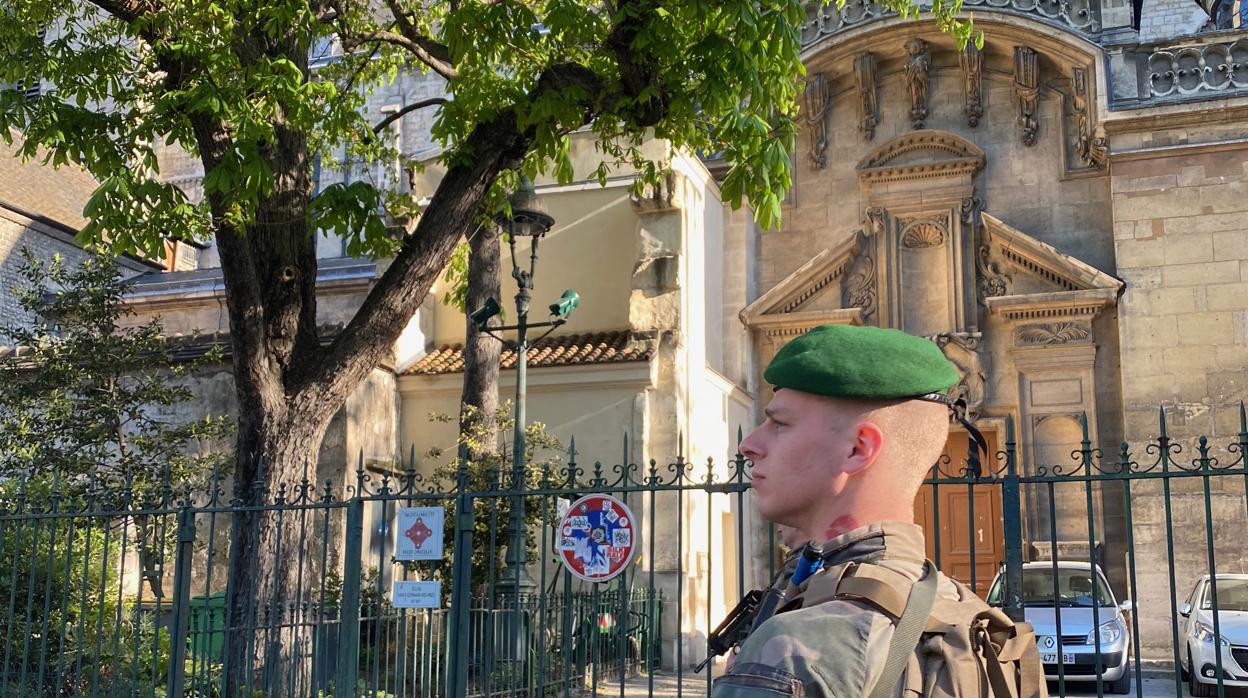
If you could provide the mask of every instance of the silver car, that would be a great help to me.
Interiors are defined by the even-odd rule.
[[[1215,652],[1220,653],[1223,683],[1230,687],[1248,687],[1248,574],[1217,574],[1216,579],[1218,633],[1221,637],[1215,641],[1213,613],[1213,587],[1207,574],[1198,580],[1180,611],[1184,644],[1180,659],[1182,673],[1193,696],[1210,696],[1215,693],[1217,680],[1217,659]]]
[[[1117,602],[1100,569],[1086,562],[1058,561],[1055,579],[1052,561],[1025,563],[1023,567],[1022,592],[1025,619],[1034,627],[1046,675],[1049,680],[1058,680],[1060,670],[1065,680],[1072,682],[1091,682],[1100,677],[1107,692],[1115,694],[1130,693],[1130,631],[1126,616],[1133,608],[1132,601]],[[987,599],[990,605],[1003,606],[1003,571],[994,580]],[[1098,640],[1101,672],[1097,672]]]

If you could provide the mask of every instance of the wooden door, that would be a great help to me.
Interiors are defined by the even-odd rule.
[[[924,528],[928,557],[937,562],[944,573],[972,587],[982,597],[986,596],[999,565],[1004,559],[1003,519],[1000,484],[971,485],[959,484],[924,485],[915,500],[914,507],[915,522]],[[950,456],[950,465],[943,467],[942,480],[959,474],[965,465],[967,438],[965,432],[951,432],[944,454]],[[995,454],[997,447],[994,433],[985,431],[989,454]],[[991,458],[983,458],[984,470],[990,469]]]

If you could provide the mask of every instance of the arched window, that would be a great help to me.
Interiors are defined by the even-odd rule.
[[[1211,16],[1213,27],[1219,30],[1234,29],[1248,26],[1248,0],[1216,0],[1212,4]]]

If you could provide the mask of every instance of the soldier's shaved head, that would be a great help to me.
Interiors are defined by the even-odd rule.
[[[774,522],[797,528],[813,541],[824,541],[873,521],[913,521],[913,500],[930,465],[940,456],[948,434],[948,410],[942,405],[916,400],[863,401],[826,397],[782,388],[766,409],[767,420],[742,443],[742,452],[754,461],[755,500],[761,514]]]

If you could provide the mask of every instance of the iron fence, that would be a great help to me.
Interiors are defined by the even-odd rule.
[[[0,696],[219,696],[229,675],[239,676],[235,696],[457,696],[706,695],[715,669],[696,675],[688,668],[705,658],[706,634],[740,595],[774,576],[780,552],[774,530],[750,518],[748,462],[739,454],[721,462],[578,464],[572,448],[566,463],[541,465],[521,488],[495,472],[488,487],[469,490],[463,470],[454,484],[428,480],[411,464],[360,464],[346,486],[299,480],[252,499],[226,498],[225,477],[216,477],[198,493],[167,482],[105,493],[63,482],[0,482]],[[929,534],[929,555],[944,569],[1040,630],[1054,693],[1145,692],[1150,668],[1166,678],[1151,681],[1150,695],[1216,692],[1248,676],[1248,640],[1233,633],[1226,614],[1241,601],[1236,587],[1214,583],[1202,597],[1201,575],[1248,571],[1243,532],[1248,529],[1248,423],[1241,407],[1237,436],[1218,454],[1204,437],[1184,444],[1169,436],[1163,411],[1156,440],[1134,450],[1125,444],[1107,454],[1093,446],[1085,416],[1065,415],[1069,423],[1031,423],[1029,433],[1049,436],[1020,444],[1011,419],[1002,422],[1002,444],[980,469],[948,457],[934,467],[915,514]],[[591,493],[611,493],[633,508],[644,541],[625,573],[605,584],[582,583],[556,563],[559,512],[569,501]],[[446,509],[445,559],[425,562],[395,560],[396,511],[410,505]],[[285,583],[266,595],[250,592],[228,571],[239,568],[234,544],[263,523],[274,533],[267,554]],[[394,608],[393,584],[414,579],[442,581],[442,595],[434,609]],[[501,555],[515,533],[507,530],[510,508],[523,499],[530,518],[524,555]],[[1052,457],[1066,443],[1068,458]]]

